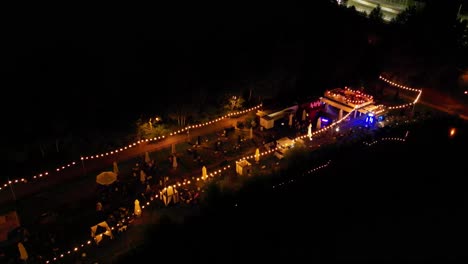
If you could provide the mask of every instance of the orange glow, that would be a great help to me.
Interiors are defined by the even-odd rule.
[[[456,131],[456,129],[455,128],[451,128],[449,133],[450,137],[453,137],[455,135]]]

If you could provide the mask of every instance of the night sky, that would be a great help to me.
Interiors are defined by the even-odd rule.
[[[136,110],[149,110],[144,105],[151,103],[157,105],[168,102],[167,98],[179,97],[192,90],[208,87],[212,89],[230,89],[231,82],[271,72],[272,49],[290,39],[288,27],[302,23],[303,11],[298,8],[287,6],[220,5],[206,6],[197,4],[142,8],[115,11],[90,9],[79,11],[40,13],[23,13],[7,25],[3,25],[4,34],[2,46],[3,54],[0,66],[4,86],[13,92],[12,99],[29,109],[48,108],[53,112],[58,109],[76,112],[89,108],[93,111],[112,106],[130,107]]]
[[[37,8],[33,6],[8,9],[0,24],[1,30],[0,77],[4,94],[0,109],[3,114],[3,125],[2,158],[13,171],[17,161],[35,160],[40,153],[37,139],[54,138],[57,130],[68,135],[72,134],[75,141],[86,137],[91,139],[97,133],[106,134],[133,129],[135,121],[140,117],[162,114],[175,105],[190,103],[202,92],[215,100],[219,95],[233,93],[237,94],[248,86],[265,79],[274,80],[300,76],[303,68],[305,31],[305,8],[291,4],[271,4],[265,5],[235,2],[214,4],[188,3],[159,4],[152,6],[54,6]],[[257,94],[273,95],[281,84],[274,87],[269,84],[257,88]],[[74,157],[55,157],[59,163]]]

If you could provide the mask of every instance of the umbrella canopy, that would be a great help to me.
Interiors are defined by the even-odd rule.
[[[102,240],[105,237],[109,237],[107,238],[113,239],[113,235],[111,230],[106,221],[104,221],[97,224],[98,225],[91,226],[91,237],[95,239],[96,244],[99,244]]]
[[[208,178],[207,177],[207,170],[205,166],[203,166],[202,169],[202,179]]]
[[[113,183],[117,180],[117,174],[111,171],[105,171],[96,176],[96,181],[98,184],[105,185],[109,185]]]
[[[20,241],[17,246],[18,246],[18,248],[20,255],[20,259],[25,261],[26,260],[28,259],[28,254],[24,246]]]
[[[140,203],[138,199],[137,198],[134,202],[134,213],[136,216],[140,216],[141,214],[141,208]]]

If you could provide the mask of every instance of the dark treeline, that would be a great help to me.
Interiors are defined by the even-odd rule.
[[[461,21],[457,16],[462,3],[466,8],[467,4],[462,1],[428,1],[423,9],[410,8],[398,16],[385,33],[385,39],[382,46],[384,52],[383,57],[386,71],[391,72],[401,80],[411,85],[436,89],[451,93],[457,96],[464,87],[460,84],[460,77],[468,66],[468,30],[467,21]]]

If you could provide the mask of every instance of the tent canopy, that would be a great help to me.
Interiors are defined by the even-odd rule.
[[[98,223],[98,224],[91,227],[91,237],[95,240],[96,244],[99,244],[102,240],[105,237],[109,237],[107,238],[113,239],[113,235],[111,230],[106,221],[105,221]]]
[[[163,189],[160,193],[161,200],[163,201],[166,206],[170,203],[172,202],[174,203],[178,203],[179,201],[179,194],[177,190],[171,186],[168,187]]]

